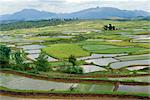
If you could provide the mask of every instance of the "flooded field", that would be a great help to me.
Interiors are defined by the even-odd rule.
[[[150,66],[135,66],[131,67],[125,68],[131,71],[138,70],[146,68],[150,68]]]
[[[47,91],[47,90],[51,91],[55,91],[70,90],[72,86],[73,87],[74,87],[76,91],[85,92],[95,92],[110,91],[112,92],[117,87],[113,84],[108,84],[104,83],[96,84],[91,84],[75,83],[69,83],[57,82],[42,80],[35,79],[23,77],[24,76],[17,76],[17,75],[1,73],[0,76],[0,86],[6,87],[11,89],[26,90],[43,90]],[[137,92],[142,93],[148,93],[149,91],[150,86],[146,86],[132,85],[122,85],[120,84],[115,91],[119,91],[131,93]]]
[[[82,91],[84,92],[88,90],[88,91],[92,92],[90,91],[104,91],[102,90],[112,91],[113,89],[113,85],[109,84],[108,85],[106,84],[102,84],[96,85],[90,84],[74,83],[69,83],[57,82],[42,80],[28,78],[24,77],[11,74],[5,74],[1,73],[0,78],[0,86],[6,87],[11,89],[28,90],[54,90],[52,91],[59,90],[70,90],[71,86],[76,87],[77,90]]]
[[[91,56],[78,58],[76,59],[81,60],[95,59],[98,58],[96,59],[104,57],[105,58],[109,58],[113,57],[127,55],[125,54],[91,54]]]
[[[110,63],[118,61],[119,60],[117,60],[113,58],[101,58],[97,59],[85,60],[85,62],[89,63],[93,63],[100,66],[106,66]]]
[[[112,63],[110,65],[111,68],[116,69],[128,66],[135,65],[150,65],[150,61],[148,60],[133,60],[131,61],[118,62]]]
[[[135,93],[149,93],[150,91],[150,86],[135,86],[123,85],[119,85],[119,87],[117,91],[121,91]]]
[[[93,65],[81,65],[83,66],[79,66],[83,68],[85,74],[86,73],[98,71],[106,71],[106,69],[105,68]]]

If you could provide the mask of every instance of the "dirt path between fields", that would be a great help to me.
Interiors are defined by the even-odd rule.
[[[116,95],[110,94],[72,94],[58,93],[60,94],[56,93],[24,93],[18,92],[4,91],[0,91],[1,96],[2,96],[1,100],[22,100],[20,99],[25,100],[35,100],[33,99],[40,100],[46,100],[55,99],[76,100],[83,99],[81,100],[85,99],[96,100],[102,100],[100,99],[105,100],[149,100],[150,98],[150,97],[143,97],[128,95],[120,95],[114,94]]]

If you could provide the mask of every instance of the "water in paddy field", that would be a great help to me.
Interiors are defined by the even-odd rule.
[[[70,87],[71,85],[72,87],[73,83],[69,83],[57,82],[48,81],[35,79],[23,77],[15,75],[9,74],[1,74],[0,78],[1,82],[1,84],[0,85],[5,87],[13,89],[26,90],[49,90],[53,89],[60,90],[68,90]]]
[[[37,49],[33,50],[27,50],[24,52],[31,54],[37,54],[41,52],[41,50]]]
[[[36,54],[28,54],[27,57],[33,60],[35,60],[39,55],[39,53],[34,53]],[[49,56],[48,55],[48,60],[49,62],[54,61],[58,61],[58,60]]]
[[[114,69],[118,69],[126,66],[135,65],[150,65],[150,60],[149,59],[147,60],[134,60],[121,62],[117,62],[110,64],[110,67]]]
[[[11,89],[26,90],[44,90],[48,91],[63,90],[70,90],[71,87],[74,87],[74,89],[83,92],[96,92],[94,91],[99,92],[106,90],[104,91],[113,91],[116,86],[116,85],[103,83],[95,84],[94,83],[92,84],[75,83],[71,83],[57,82],[42,80],[34,79],[21,76],[19,76],[11,74],[0,73],[0,86],[6,87]],[[131,85],[123,85],[119,84],[119,86],[117,86],[117,91],[122,91],[132,93],[136,92],[141,93],[149,93],[150,86],[149,85],[147,86]]]
[[[79,60],[83,60],[92,59],[106,57],[111,57],[109,58],[119,56],[128,55],[126,54],[93,54],[90,56],[85,57],[77,58]]]
[[[134,85],[136,86],[124,85],[119,85],[119,87],[117,91],[121,91],[135,93],[149,93],[150,91],[150,86],[149,85],[147,86],[138,86]]]
[[[42,45],[33,45],[35,44],[31,45],[18,46],[18,48],[23,48],[25,50],[31,50],[36,49],[34,50],[40,49],[46,47]]]
[[[93,63],[100,66],[107,66],[109,63],[119,61],[113,58],[100,58],[98,59],[85,60],[85,62],[89,63]]]
[[[83,66],[79,66],[83,68],[83,72],[86,73],[98,71],[106,71],[106,69],[105,68],[93,65],[81,65]]]
[[[39,55],[41,51],[41,49],[45,47],[46,46],[34,44],[32,45],[31,45],[18,46],[18,48],[23,48],[23,51],[24,49],[26,53],[28,53],[27,57],[33,60],[35,60],[35,57],[36,59]],[[48,56],[48,60],[49,62],[54,61],[58,61],[58,60],[52,57]]]
[[[131,67],[125,68],[131,71],[143,69],[149,67],[150,69],[150,66],[133,66],[135,67]]]
[[[105,84],[101,83],[103,84],[95,84],[97,85],[89,84],[71,83],[57,82],[42,80],[35,79],[29,78],[24,77],[11,74],[7,74],[1,73],[0,80],[1,81],[0,86],[6,87],[11,89],[28,90],[47,90],[45,91],[52,90],[53,88],[54,92],[56,90],[69,90],[71,86],[72,87],[76,88],[76,89],[84,92],[87,91],[103,91],[101,90],[106,89],[108,91],[112,91],[113,89],[113,85]]]

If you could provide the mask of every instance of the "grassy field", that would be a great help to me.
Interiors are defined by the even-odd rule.
[[[104,49],[117,48],[117,46],[105,45],[86,45],[84,46],[83,47],[83,48],[89,51],[99,51]]]
[[[106,54],[104,53],[110,54],[112,54],[115,53],[113,54],[117,53],[115,54],[120,53],[131,53],[137,51],[146,50],[144,48],[134,47],[120,47],[108,45],[87,45],[83,46],[83,48],[90,52],[95,53],[99,53]]]
[[[90,53],[82,49],[81,47],[74,44],[56,44],[52,45],[49,45],[51,46],[41,49],[49,55],[56,58],[61,59],[67,58],[71,55],[73,55],[77,57],[88,56]]]

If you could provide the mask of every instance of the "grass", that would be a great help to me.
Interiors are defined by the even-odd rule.
[[[143,49],[145,50],[136,51],[131,53],[132,55],[136,55],[145,54],[150,54],[150,49]]]
[[[126,53],[131,53],[136,51],[137,53],[137,51],[146,50],[144,48],[134,47],[119,47],[113,46],[109,45],[111,46],[107,45],[87,45],[82,47],[90,52],[95,53],[109,54],[113,54]]]
[[[107,45],[84,45],[83,48],[89,51],[97,51],[105,49],[116,48],[117,48],[117,46]]]
[[[143,77],[131,77],[117,78],[107,78],[110,80],[120,81],[127,82],[131,82],[129,81],[133,82],[131,81],[136,82],[149,82],[150,84],[150,79],[149,81],[150,76],[145,76]]]
[[[82,46],[89,45],[107,45],[109,43],[102,41],[82,41],[75,44]]]
[[[51,46],[42,49],[43,51],[47,53],[47,54],[51,56],[59,59],[63,59],[67,58],[71,55],[75,55],[73,56],[78,57],[86,56],[90,55],[90,53],[84,50],[79,46],[74,44],[55,44],[53,45],[49,45]]]
[[[112,91],[113,87],[113,84],[79,84],[77,89],[78,91],[87,92],[94,92],[107,91]]]
[[[59,66],[63,66],[70,65],[68,66],[72,65],[72,64],[66,61],[57,61],[55,62],[49,62],[49,66],[55,67]]]
[[[150,35],[150,32],[144,31],[146,32],[138,32],[137,35]]]
[[[123,46],[121,47],[128,46],[135,46],[135,44],[130,42],[125,41],[121,41],[119,42],[108,42],[108,44],[118,46]]]
[[[112,40],[129,40],[131,39],[126,36],[114,35],[114,33],[111,34],[107,35],[100,35],[96,37],[99,38]],[[105,34],[105,33],[104,32],[104,34]]]

